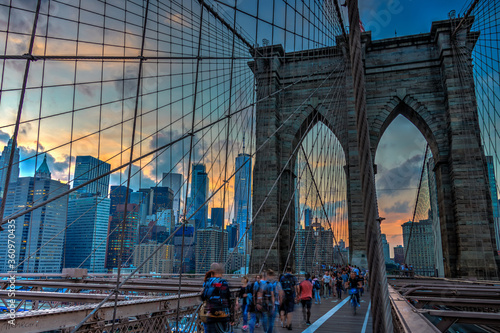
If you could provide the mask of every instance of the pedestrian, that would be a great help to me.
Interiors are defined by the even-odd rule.
[[[280,281],[282,288],[284,292],[284,301],[281,308],[281,319],[283,324],[288,330],[292,330],[292,314],[294,310],[295,299],[298,292],[298,282],[296,277],[292,274],[292,270],[289,265],[286,269],[286,273]]]
[[[243,332],[248,330],[248,295],[247,291],[248,287],[248,278],[247,276],[243,276],[241,282],[240,292],[239,292],[238,297],[238,301],[237,303],[239,307],[240,303],[241,300],[241,311],[243,320],[243,324],[242,328]]]
[[[269,276],[274,289],[275,301],[275,309],[274,318],[279,317],[280,317],[280,309],[281,305],[284,301],[284,297],[285,295],[280,282],[279,283],[279,279],[276,279],[276,276],[273,271],[273,274]],[[283,328],[283,322],[282,324],[281,328],[282,326]]]
[[[252,289],[252,293],[255,297],[256,295],[258,290],[261,282],[263,278],[263,276],[259,274],[258,273],[255,277],[254,284],[253,282]],[[260,323],[261,315],[259,311],[254,311],[255,315],[256,315],[254,327],[260,327]]]
[[[299,299],[302,305],[303,318],[306,324],[307,325],[311,325],[310,319],[311,315],[312,297],[313,285],[310,279],[310,274],[306,272],[305,276],[305,280],[299,284]]]
[[[222,276],[224,270],[222,264],[216,263],[211,264],[211,270],[213,273],[209,271],[206,275],[207,280],[203,283],[203,291],[201,297],[205,304],[206,319],[205,328],[205,333],[217,333],[217,326],[223,325],[232,324],[234,320],[234,316],[229,286],[226,280]]]
[[[315,304],[321,304],[321,299],[320,292],[321,286],[319,281],[316,277],[315,275],[312,276],[313,290],[315,300]]]
[[[259,289],[257,293],[256,302],[256,308],[261,314],[264,332],[267,333],[272,333],[274,325],[275,317],[275,302],[276,298],[275,289],[275,274],[273,270],[268,270],[266,275],[266,279],[260,283]]]
[[[257,315],[255,307],[255,301],[254,286],[254,282],[247,284],[247,288],[246,290],[247,294],[248,308],[249,317],[248,326],[250,333],[254,333],[255,325],[256,325]]]
[[[338,299],[340,300],[342,299],[342,295],[343,283],[344,282],[340,273],[337,273],[337,276],[335,281],[335,285]]]
[[[360,297],[362,297],[364,292],[364,283],[365,279],[363,273],[361,272],[358,277],[358,279],[360,282],[361,286],[359,290],[360,292]]]
[[[329,298],[330,294],[330,282],[331,278],[327,271],[325,271],[323,276],[324,290],[324,298],[327,299]]]

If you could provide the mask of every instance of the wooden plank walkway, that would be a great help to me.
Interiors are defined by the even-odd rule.
[[[372,333],[372,320],[371,316],[367,311],[370,304],[370,294],[365,292],[361,300],[361,306],[357,310],[357,314],[353,315],[349,302],[344,294],[342,301],[335,298],[322,299],[320,304],[312,304],[311,315],[311,321],[312,325],[306,325],[302,313],[302,308],[301,304],[296,304],[293,314],[292,327],[291,331],[281,327],[280,319],[276,317],[273,333],[338,333]],[[233,331],[236,333],[242,333],[241,324]],[[255,333],[262,333],[264,329],[255,327]]]

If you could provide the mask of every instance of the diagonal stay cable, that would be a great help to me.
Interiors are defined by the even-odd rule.
[[[178,142],[190,137],[193,135],[208,129],[217,124],[224,121],[229,117],[225,115],[220,118],[208,124],[197,129],[193,132],[189,132],[174,140],[150,151],[136,158],[130,162],[127,162],[113,169],[75,187],[49,199],[37,205],[35,205],[27,209],[3,218],[1,225],[6,224],[10,219],[15,219],[23,215],[41,207],[81,188],[97,180],[107,176],[124,168],[142,159],[167,148]],[[258,104],[304,81],[317,74],[322,72],[325,68],[317,71],[290,84],[240,109],[233,112],[232,116]],[[276,131],[269,136],[263,144],[267,143],[271,137],[275,135],[286,123],[286,120]]]
[[[251,159],[248,159],[236,170],[232,174],[221,186],[208,197],[202,205],[186,219],[175,229],[167,239],[157,245],[157,248],[146,258],[142,262],[133,272],[129,275],[105,298],[71,331],[71,333],[75,332],[91,317],[114,295],[118,292],[121,287],[145,265],[161,248],[164,244],[168,243],[175,234],[184,227],[191,218],[223,188],[225,184],[231,180],[239,170],[243,168]],[[253,154],[254,155],[265,147],[272,137],[278,133],[292,116],[297,112],[307,99],[305,99],[296,109],[261,145]],[[250,223],[251,225],[260,212],[271,192],[269,192]],[[311,96],[327,81],[334,72],[332,71],[311,94]],[[270,191],[272,191],[276,185],[277,181],[276,180]],[[224,117],[220,119],[227,118]],[[249,229],[247,229],[246,234]]]
[[[311,173],[311,178],[319,198],[321,206],[331,230],[332,230],[334,242],[338,244],[337,240],[334,233],[333,232],[332,224],[326,211],[324,203],[313,173],[312,169],[309,163],[309,160],[307,156],[303,146],[301,142],[300,146],[305,157],[306,164],[308,168]],[[346,262],[339,248],[337,247],[339,251],[340,257],[344,265]]]
[[[30,58],[26,60],[26,62],[21,93],[20,95],[16,119],[16,124],[14,129],[14,133],[12,139],[12,148],[10,152],[8,167],[6,171],[5,177],[6,181],[4,185],[2,201],[0,205],[0,217],[4,218],[3,217],[5,209],[6,204],[9,185],[9,180],[11,176],[14,157],[16,149],[13,148],[16,147],[18,137],[21,118],[27,83],[28,83],[28,76],[32,59]],[[41,0],[38,0],[37,3],[36,12],[34,18],[29,46],[28,55],[31,56],[34,46],[35,35],[37,27],[41,3]],[[0,226],[0,231],[4,230],[1,223]]]
[[[404,263],[407,263],[407,259],[410,246],[412,238],[412,233],[414,228],[415,222],[415,218],[417,211],[419,200],[424,174],[425,169],[426,159],[429,149],[429,144],[427,144],[425,149],[425,153],[424,153],[419,183],[417,190],[416,198],[415,203],[412,219],[412,224],[410,228],[410,231],[408,241],[408,245],[406,248],[404,255]]]

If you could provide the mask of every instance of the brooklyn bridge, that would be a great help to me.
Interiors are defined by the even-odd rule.
[[[253,283],[258,275],[281,276],[290,269],[299,282],[317,279],[310,319],[297,303],[287,330],[307,332],[500,332],[500,217],[497,179],[500,169],[500,113],[500,2],[490,0],[389,2],[346,0],[21,0],[0,0],[0,146],[4,147],[0,159],[0,332],[207,332],[203,316],[202,288],[214,262],[222,264],[231,295],[231,324],[217,326],[220,333],[241,332],[262,330],[244,310],[242,277]],[[261,318],[265,333],[287,331],[285,320],[278,315],[268,324]],[[360,297],[358,306],[348,291],[349,271],[358,276]],[[276,306],[283,304],[276,290]]]

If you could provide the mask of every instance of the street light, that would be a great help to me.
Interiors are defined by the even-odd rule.
[[[375,219],[379,222],[379,224],[383,223],[381,222],[387,218],[381,217],[379,217]]]

